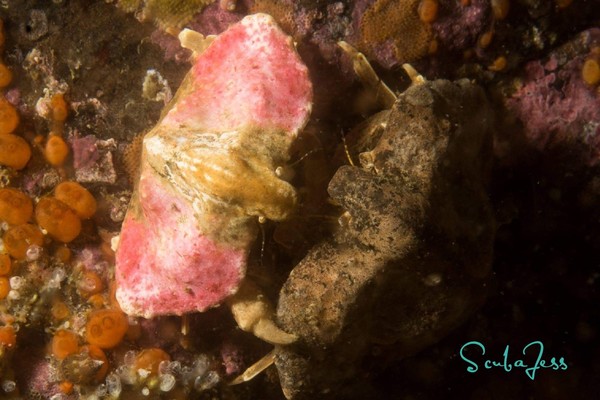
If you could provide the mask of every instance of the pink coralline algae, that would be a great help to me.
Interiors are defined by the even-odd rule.
[[[525,74],[522,87],[507,101],[507,108],[517,116],[523,124],[525,136],[534,147],[540,150],[551,149],[557,146],[567,146],[576,149],[584,149],[583,161],[590,165],[596,165],[600,160],[600,96],[597,90],[584,82],[581,76],[582,67],[586,57],[582,56],[575,57],[561,67],[553,54],[546,62],[538,61],[529,62],[525,68]]]
[[[452,51],[463,50],[474,45],[477,40],[478,36],[491,26],[491,22],[492,14],[489,0],[473,0],[467,5],[463,5],[459,2],[454,0],[439,0],[440,14],[438,18],[431,24],[436,37],[443,49]]]
[[[248,251],[256,236],[258,217],[278,220],[286,218],[295,206],[296,196],[293,187],[276,176],[275,169],[287,160],[289,147],[306,122],[311,109],[312,89],[307,69],[297,55],[291,39],[278,28],[272,18],[264,14],[255,14],[245,18],[222,34],[197,58],[161,121],[144,137],[140,178],[123,225],[116,255],[117,298],[125,313],[147,317],[201,311],[219,304],[227,297],[236,292],[244,276]]]
[[[89,135],[82,137],[74,135],[71,141],[73,152],[73,164],[75,171],[77,181],[81,182],[94,183],[98,182],[107,183],[115,183],[117,178],[112,158],[112,154],[110,150],[114,150],[116,147],[114,139],[104,140],[99,140],[95,135]]]

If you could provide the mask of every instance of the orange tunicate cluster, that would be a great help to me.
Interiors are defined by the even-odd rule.
[[[56,240],[65,243],[70,242],[78,236],[81,230],[81,221],[75,211],[71,209],[68,205],[57,199],[52,197],[44,197],[37,204],[35,210],[35,218],[40,227],[47,231],[50,236]]]
[[[91,193],[77,182],[69,181],[65,181],[56,186],[53,197],[48,196],[41,199],[35,207],[35,218],[40,227],[47,231],[50,236],[59,242],[68,243],[75,239],[81,231],[81,219],[86,219],[90,218],[95,214],[97,206],[96,201]],[[56,255],[66,260],[70,259],[70,252],[64,253],[69,249],[61,251],[63,254]]]
[[[86,340],[89,344],[97,346],[102,349],[109,349],[118,345],[123,339],[128,329],[128,321],[126,315],[120,311],[111,309],[103,309],[90,313],[86,327]]]
[[[158,375],[159,368],[159,364],[164,361],[169,361],[171,360],[170,356],[166,352],[159,348],[149,348],[145,349],[138,354],[135,360],[134,366],[135,370],[143,369],[150,372],[150,375],[154,376]]]
[[[9,255],[18,260],[24,260],[26,257],[27,249],[33,245],[42,246],[44,242],[44,236],[37,226],[30,224],[22,224],[10,228],[9,230],[5,232],[3,239],[5,250]]]
[[[19,190],[12,188],[2,188],[0,191],[0,220],[6,221],[9,225],[18,225],[27,223],[31,219],[33,212],[33,204],[30,198],[24,193]]]
[[[5,98],[3,94],[0,94],[0,165],[6,166],[19,170],[25,167],[31,157],[31,150],[29,144],[21,137],[13,133],[18,126],[20,121],[18,113],[14,106]],[[12,81],[12,73],[8,67],[0,60],[0,89],[6,88]],[[0,49],[4,49],[4,43],[5,37],[3,23],[0,19]]]
[[[68,116],[68,107],[66,102],[62,93],[58,93],[51,98],[49,104],[50,109],[47,116],[50,120],[52,128],[44,147],[44,155],[48,163],[55,167],[61,167],[65,162],[69,153],[69,148],[62,136],[62,133],[64,129],[64,123]]]

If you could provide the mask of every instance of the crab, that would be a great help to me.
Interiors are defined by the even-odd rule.
[[[378,398],[383,394],[368,391],[368,365],[413,354],[439,340],[473,313],[485,298],[486,284],[491,275],[493,241],[495,227],[491,204],[486,192],[486,178],[491,159],[492,110],[483,90],[474,83],[465,79],[453,82],[442,80],[427,81],[408,64],[403,67],[411,81],[410,87],[397,95],[379,78],[364,56],[344,41],[339,46],[350,56],[356,73],[367,89],[367,99],[374,99],[381,111],[361,123],[346,136],[336,158],[340,165],[327,187],[331,201],[339,205],[339,227],[332,235],[313,246],[291,271],[279,294],[277,308],[278,326],[299,336],[293,344],[276,346],[274,359],[283,393],[288,399],[357,397]]]
[[[281,178],[278,172],[288,159],[289,148],[308,120],[312,105],[312,87],[306,66],[302,62],[290,37],[281,31],[272,18],[265,14],[254,14],[246,17],[218,36],[205,37],[195,31],[183,30],[179,35],[182,46],[193,51],[193,65],[173,99],[163,112],[159,122],[143,137],[140,172],[116,248],[116,297],[123,311],[129,315],[150,318],[161,315],[179,315],[204,311],[227,302],[240,328],[272,344],[289,344],[295,340],[295,335],[282,331],[273,321],[273,308],[254,284],[244,279],[249,249],[257,235],[259,220],[283,220],[293,212],[297,199],[293,186]]]

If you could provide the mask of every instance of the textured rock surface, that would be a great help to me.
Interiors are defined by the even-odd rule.
[[[378,115],[367,129],[355,133],[349,140],[351,153],[359,153],[361,167],[345,166],[339,169],[329,185],[329,194],[347,213],[341,217],[347,221],[332,239],[317,246],[295,267],[280,293],[278,316],[282,328],[301,337],[297,345],[280,349],[277,363],[284,392],[289,398],[310,398],[316,394],[334,393],[336,398],[355,389],[362,361],[375,343],[398,357],[409,355],[440,339],[461,322],[482,303],[491,269],[494,223],[485,187],[491,153],[491,113],[483,91],[477,86],[465,80],[454,83],[439,80],[412,87],[402,94],[392,110]]]
[[[275,175],[275,168],[287,159],[289,146],[305,123],[311,109],[311,87],[306,68],[300,60],[291,41],[266,14],[257,14],[248,17],[219,36],[205,52],[198,57],[168,110],[157,126],[145,136],[143,143],[141,176],[124,223],[116,259],[117,298],[123,310],[132,315],[182,314],[215,306],[235,291],[244,275],[248,250],[256,234],[256,216],[280,220],[292,210],[296,201],[294,189]]]

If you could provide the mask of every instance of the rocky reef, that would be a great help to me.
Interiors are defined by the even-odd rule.
[[[0,6],[0,399],[142,399],[593,398],[599,390],[596,370],[600,370],[597,249],[600,245],[600,10],[595,1],[538,0],[219,0],[53,0],[5,0]],[[485,346],[486,354],[469,354],[479,361],[518,357],[527,343],[542,341],[547,359],[563,360],[566,369],[543,368],[533,379],[520,368],[468,370],[460,349],[473,340]],[[264,13],[280,39],[264,43],[257,32],[241,30],[224,46],[215,37],[256,13]],[[218,298],[184,307],[138,291],[131,271],[142,271],[146,285],[180,300]],[[242,249],[229,278],[221,260],[202,239],[208,234],[219,247]],[[148,160],[148,141],[164,132]],[[284,105],[300,103],[298,120]],[[122,254],[135,254],[137,259],[123,265]],[[137,231],[130,229],[132,219],[145,222]],[[204,52],[209,55],[201,68],[194,66]],[[122,293],[136,300],[134,312]],[[153,204],[152,214],[138,204]]]

